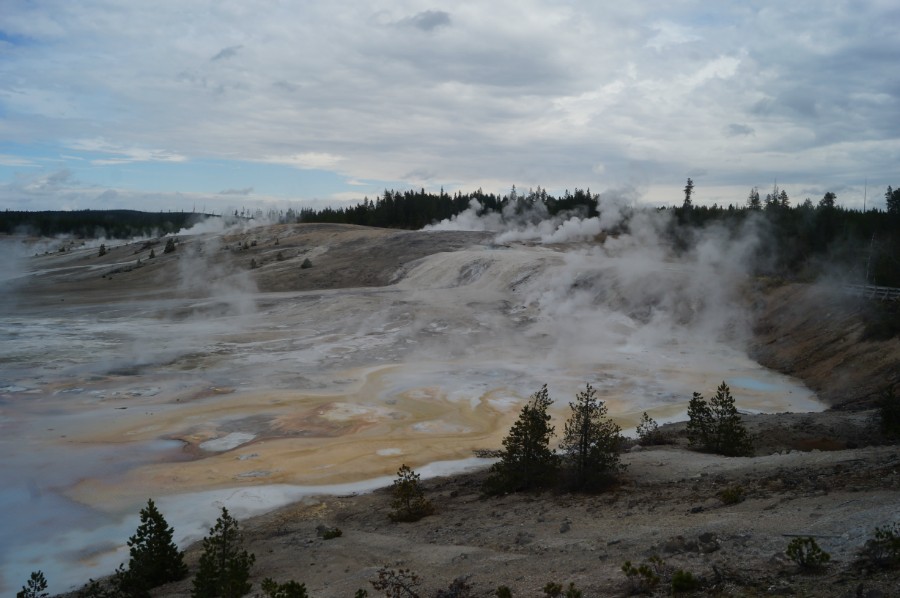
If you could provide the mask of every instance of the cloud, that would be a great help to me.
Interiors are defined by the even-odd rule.
[[[219,195],[235,195],[246,196],[250,195],[253,191],[253,187],[245,187],[247,188],[235,189],[228,189],[219,191]]]
[[[438,28],[449,26],[451,22],[450,14],[443,11],[427,10],[416,14],[411,17],[401,20],[400,24],[413,27],[425,31],[431,31]]]
[[[0,154],[0,165],[12,167],[32,167],[39,165],[35,162],[27,158],[12,155]]]
[[[268,156],[260,160],[264,162],[287,165],[302,169],[332,169],[338,166],[345,159],[340,156],[324,152],[306,152],[290,155],[272,156]]]
[[[99,0],[51,5],[15,3],[4,13],[5,34],[28,40],[4,56],[4,86],[0,91],[1,136],[27,148],[65,149],[71,139],[95,141],[83,147],[100,172],[104,166],[145,160],[160,165],[192,159],[263,162],[295,168],[332,170],[339,180],[370,180],[373,186],[423,184],[472,188],[491,180],[525,187],[539,185],[558,192],[578,186],[640,185],[654,202],[656,189],[679,188],[687,171],[700,166],[710,173],[710,184],[733,187],[740,197],[775,174],[786,185],[829,187],[865,175],[876,185],[895,184],[900,122],[892,113],[900,98],[900,83],[893,73],[900,42],[891,29],[897,15],[891,3],[867,3],[825,11],[813,0],[706,5],[675,2],[661,12],[657,6],[538,0],[452,3],[452,13],[424,3],[410,3],[405,10],[354,0],[338,5],[318,0],[305,3],[303,12],[278,2],[258,11],[239,3],[196,2],[192,19],[183,18],[167,3],[129,3],[111,12]],[[83,180],[101,183],[108,174],[77,169]],[[3,154],[22,161],[34,155],[2,147]],[[223,183],[208,183],[212,195]]]
[[[735,123],[729,123],[726,128],[725,134],[730,137],[741,136],[745,136],[752,135],[754,131],[753,127],[747,125]]]
[[[212,62],[229,59],[237,55],[237,54],[243,47],[243,45],[234,45],[222,49],[209,60]]]
[[[166,150],[137,147],[130,147],[109,142],[103,139],[95,138],[93,139],[80,139],[68,142],[66,148],[80,151],[93,153],[108,154],[114,157],[92,159],[91,163],[95,165],[113,165],[137,162],[183,162],[187,160],[185,156]]]

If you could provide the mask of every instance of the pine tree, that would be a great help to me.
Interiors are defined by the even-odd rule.
[[[900,214],[900,188],[894,189],[889,185],[885,194],[886,204],[886,211],[890,214]]]
[[[425,497],[420,481],[420,476],[404,463],[398,471],[398,477],[393,483],[392,490],[394,498],[391,505],[394,510],[389,515],[391,520],[399,522],[409,522],[416,521],[434,512],[434,507]]]
[[[698,446],[707,451],[727,456],[749,456],[753,454],[752,440],[741,420],[727,384],[723,381],[708,404],[699,393],[694,393],[688,408],[689,421],[687,425],[687,433],[691,446]]]
[[[752,188],[747,200],[747,207],[752,210],[761,210],[761,202],[759,193],[757,187]]]
[[[203,552],[200,558],[198,572],[194,580],[191,594],[192,598],[235,598],[244,595],[250,591],[251,585],[248,581],[251,567],[255,561],[255,557],[242,548],[243,539],[240,533],[238,522],[228,512],[224,506],[221,515],[207,537],[203,539]]]
[[[35,572],[32,572],[28,581],[21,591],[16,594],[16,598],[46,598],[50,595],[45,591],[48,585],[45,577],[42,571]]]
[[[135,533],[127,542],[130,552],[129,569],[119,572],[121,588],[133,596],[148,596],[148,590],[166,583],[183,579],[189,572],[183,560],[183,552],[179,551],[173,540],[173,530],[156,507],[152,499],[148,499],[147,506],[140,511],[140,524]]]
[[[694,392],[692,398],[689,402],[688,413],[689,420],[686,427],[687,434],[690,446],[706,449],[711,443],[711,431],[713,427],[712,415],[708,405],[700,393]]]
[[[564,435],[560,447],[565,452],[567,464],[571,472],[573,487],[580,489],[596,488],[616,475],[625,468],[620,462],[619,453],[622,441],[621,428],[614,422],[606,417],[607,406],[597,398],[595,390],[587,383],[586,390],[576,395],[576,401],[570,404],[572,413],[564,428]]]
[[[492,474],[486,483],[485,490],[490,493],[526,490],[551,485],[555,480],[559,465],[559,459],[549,445],[555,429],[550,424],[549,406],[553,403],[548,394],[547,386],[543,385],[542,389],[531,396],[530,400],[523,407],[519,417],[504,440],[500,461],[491,468]]]
[[[692,208],[692,202],[691,198],[694,187],[694,184],[691,178],[688,178],[684,190],[685,196],[683,204],[683,208],[688,209]]]

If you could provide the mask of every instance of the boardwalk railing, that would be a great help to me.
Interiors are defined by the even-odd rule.
[[[851,294],[871,299],[890,301],[900,300],[900,288],[885,287],[869,285],[855,284],[853,285],[844,285],[845,291]]]

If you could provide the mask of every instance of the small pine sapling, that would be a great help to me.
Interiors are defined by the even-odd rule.
[[[398,471],[398,477],[393,483],[392,488],[393,500],[391,505],[394,510],[388,515],[391,520],[397,522],[412,522],[417,521],[434,512],[433,504],[425,498],[419,475],[404,463]]]
[[[31,572],[30,577],[25,586],[16,594],[16,598],[46,598],[50,595],[46,590],[48,586],[46,579],[42,571]]]
[[[636,430],[640,444],[645,446],[661,444],[665,441],[663,433],[659,431],[658,423],[644,411]]]

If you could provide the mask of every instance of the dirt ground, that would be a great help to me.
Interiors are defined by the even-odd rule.
[[[499,585],[508,585],[515,596],[540,596],[546,582],[573,583],[588,596],[627,596],[633,588],[621,569],[626,560],[636,564],[659,555],[663,578],[677,568],[689,571],[704,582],[697,595],[736,596],[900,596],[900,575],[855,564],[858,551],[878,526],[900,522],[900,446],[887,444],[877,432],[877,413],[870,408],[881,389],[900,381],[900,339],[874,340],[866,335],[865,316],[870,307],[856,299],[823,300],[823,290],[802,285],[764,283],[749,296],[756,316],[751,354],[766,366],[799,377],[834,409],[822,413],[755,416],[746,419],[756,437],[757,457],[727,458],[688,451],[677,424],[668,428],[674,444],[632,448],[622,456],[628,467],[617,487],[598,495],[522,494],[485,499],[479,491],[486,471],[425,481],[426,494],[435,504],[437,513],[416,523],[391,523],[389,488],[362,495],[317,498],[242,522],[247,547],[257,558],[252,577],[255,593],[265,577],[303,582],[314,598],[352,596],[360,587],[377,596],[370,583],[381,567],[410,569],[421,578],[420,596],[432,595],[458,577],[467,577],[474,596],[491,596]],[[482,233],[448,233],[440,235],[325,225],[264,228],[226,238],[218,259],[244,271],[250,269],[261,292],[384,285],[402,276],[406,263],[435,251],[449,251],[486,239]],[[159,245],[154,259],[117,247],[101,259],[110,272],[81,280],[74,270],[72,279],[43,286],[39,276],[30,281],[32,299],[39,302],[54,302],[67,284],[84,290],[82,297],[116,301],[118,285],[143,284],[145,293],[166,296],[165,269],[178,255],[162,255]],[[783,554],[788,542],[799,536],[812,536],[832,557],[823,571],[802,572]],[[153,596],[189,596],[190,580],[159,588]],[[746,500],[727,506],[718,496],[723,489],[740,486]],[[123,264],[140,256],[145,270],[139,278]],[[188,565],[195,568],[200,550],[196,544],[187,550]],[[338,527],[342,536],[325,541],[321,530]],[[306,258],[317,266],[305,270],[296,266]],[[664,583],[655,590],[656,595],[669,595]]]

